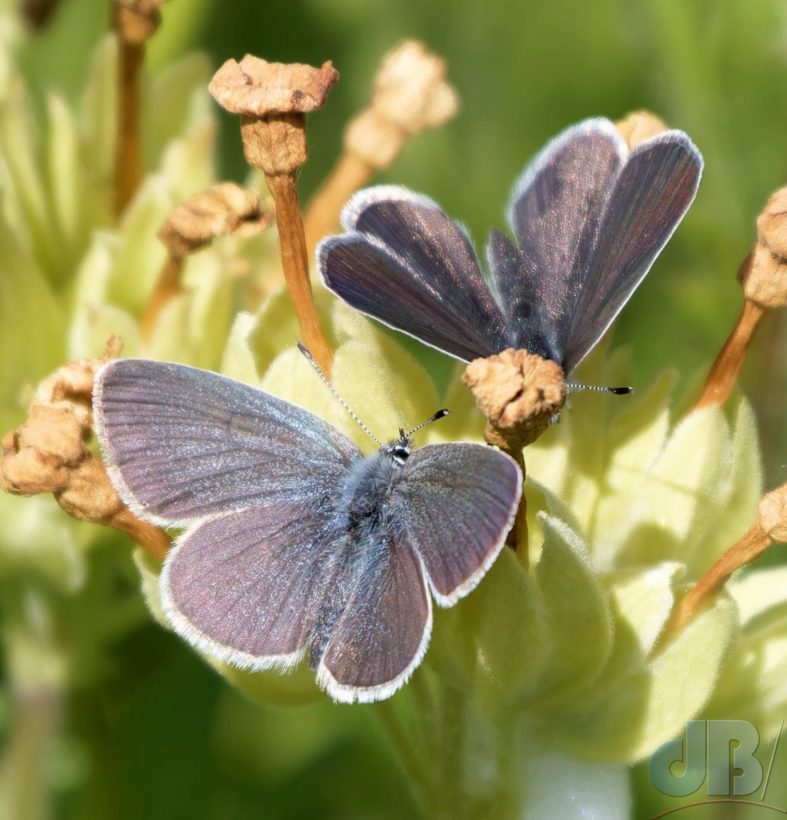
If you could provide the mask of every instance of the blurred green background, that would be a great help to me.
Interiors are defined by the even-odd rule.
[[[638,387],[664,368],[676,368],[686,389],[716,355],[742,304],[734,273],[754,241],[754,221],[771,191],[787,183],[787,7],[783,0],[644,0],[640,2],[565,0],[561,3],[386,0],[173,1],[163,8],[164,23],[148,49],[150,72],[197,48],[206,51],[215,65],[248,52],[271,60],[319,63],[330,58],[343,75],[326,108],[309,120],[310,160],[301,177],[304,201],[317,188],[339,152],[343,123],[368,100],[372,76],[381,55],[404,37],[416,37],[445,58],[463,104],[460,115],[446,127],[414,139],[399,162],[381,178],[427,193],[467,225],[480,248],[490,227],[501,226],[510,187],[530,156],[556,132],[584,117],[602,114],[617,119],[632,109],[647,108],[689,133],[704,154],[706,167],[697,202],[616,325],[616,342],[630,344]],[[416,812],[406,784],[374,718],[365,707],[341,707],[322,702],[306,706],[258,708],[227,687],[176,638],[149,624],[115,644],[99,676],[74,696],[65,717],[64,738],[53,763],[58,816],[65,818],[400,818]],[[105,0],[61,0],[51,20],[24,51],[25,70],[36,83],[74,95],[82,85],[93,45],[106,30],[109,12]],[[784,311],[765,320],[743,378],[760,420],[768,487],[787,480],[787,434],[782,418],[787,381],[787,316]],[[222,117],[221,163],[226,176],[240,181],[245,175],[236,120]],[[116,579],[136,596],[131,568]],[[647,802],[648,783],[640,776],[641,799]]]

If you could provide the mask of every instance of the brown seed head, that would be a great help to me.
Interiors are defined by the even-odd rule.
[[[241,62],[229,60],[216,72],[209,85],[209,91],[219,104],[227,110],[241,115],[241,133],[246,161],[253,167],[262,169],[266,176],[291,175],[306,163],[307,156],[305,125],[305,114],[321,107],[325,102],[328,92],[338,79],[338,73],[328,61],[319,70],[308,65],[271,63],[247,54]]]
[[[642,142],[668,129],[667,124],[654,114],[646,110],[639,110],[628,114],[616,123],[617,130],[632,150]]]
[[[488,420],[484,435],[488,442],[509,451],[515,451],[533,442],[548,426],[552,417],[558,412],[565,402],[566,393],[563,372],[558,364],[526,351],[509,348],[498,354],[472,361],[463,373],[463,381],[474,394],[478,407]]]
[[[758,242],[766,246],[774,256],[787,261],[787,186],[773,193],[768,200],[765,207],[757,220],[757,232]]]
[[[759,523],[763,530],[773,543],[787,543],[787,483],[778,488],[766,494],[761,501],[759,507]]]
[[[277,113],[309,113],[323,106],[330,88],[337,82],[339,75],[328,60],[319,69],[303,64],[271,63],[251,55],[247,55],[239,62],[233,59],[227,60],[216,73],[209,84],[209,92],[221,106],[230,112],[251,117],[262,117]]]
[[[261,211],[259,194],[228,182],[218,184],[189,198],[175,208],[159,230],[158,237],[174,256],[185,256],[210,243],[214,238],[224,235],[244,237],[255,236],[273,223],[273,213]]]
[[[446,81],[446,65],[443,59],[427,50],[419,41],[410,40],[402,43],[384,57],[374,81],[372,101],[369,106],[352,120],[345,131],[344,141],[346,150],[361,159],[372,168],[379,169],[389,167],[404,147],[408,137],[427,129],[436,127],[453,118],[458,110],[459,102],[455,89]]]
[[[166,551],[170,541],[164,532],[131,514],[120,499],[110,481],[102,461],[85,446],[92,429],[91,397],[95,373],[108,358],[120,352],[120,340],[114,336],[108,343],[105,355],[99,358],[68,364],[43,381],[37,390],[27,419],[21,427],[6,434],[2,440],[2,458],[0,462],[0,488],[12,494],[25,495],[52,492],[62,508],[75,518],[108,525],[127,532],[143,546],[161,557]]]
[[[113,25],[120,38],[126,43],[137,45],[141,45],[152,36],[160,25],[161,19],[159,8],[166,0],[113,0]]]
[[[738,277],[742,284],[745,298],[765,309],[770,309],[787,306],[787,186],[775,192],[769,199],[757,220],[757,243],[739,270]]]
[[[446,64],[442,58],[428,51],[422,43],[412,40],[401,43],[384,57],[374,82],[372,107],[410,134],[441,125],[456,115],[459,103],[456,91],[446,80]]]

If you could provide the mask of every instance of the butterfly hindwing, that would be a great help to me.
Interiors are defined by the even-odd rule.
[[[517,346],[534,353],[542,352],[532,348],[531,335],[539,333],[552,342],[550,357],[562,364],[566,330],[573,318],[581,295],[584,267],[593,247],[601,218],[626,155],[625,144],[609,120],[592,119],[571,127],[550,142],[526,169],[515,185],[508,211],[509,222],[516,238],[519,252],[518,264],[504,264],[492,254],[492,271],[508,321],[517,336]]]
[[[471,591],[497,556],[511,527],[521,489],[521,472],[512,458],[487,446],[469,443],[427,445],[415,451],[406,463],[401,480],[391,495],[392,512],[405,530],[407,542],[420,556],[439,604],[449,606]]]
[[[432,620],[431,603],[421,561],[411,548],[391,531],[379,530],[379,543],[373,546],[373,560],[366,561],[355,582],[353,590],[327,641],[317,666],[318,681],[334,699],[345,702],[378,700],[389,696],[404,684],[423,657],[429,641]]]
[[[333,509],[312,502],[305,504],[284,504],[260,506],[209,519],[187,530],[167,556],[161,578],[162,600],[166,614],[176,631],[196,648],[232,665],[251,670],[286,668],[299,662],[312,634],[315,615],[322,603],[324,574],[339,540]]]

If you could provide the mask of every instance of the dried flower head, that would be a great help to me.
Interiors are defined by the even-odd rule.
[[[401,43],[383,58],[374,81],[371,103],[351,120],[344,132],[344,152],[327,180],[310,204],[306,218],[307,243],[311,249],[337,225],[341,208],[349,197],[379,171],[391,166],[404,148],[410,137],[426,129],[438,127],[455,116],[459,106],[458,96],[454,88],[446,81],[446,62],[417,41],[409,40]]]
[[[209,92],[226,111],[241,115],[241,129],[246,160],[251,166],[261,168],[267,176],[293,173],[306,162],[305,114],[316,110],[324,105],[329,91],[339,78],[338,74],[329,60],[319,69],[303,64],[271,63],[247,54],[241,61],[227,60],[216,73],[209,84]]]
[[[161,23],[161,18],[159,8],[166,0],[113,0],[114,28],[123,41],[130,44],[141,45],[153,35]]]
[[[787,306],[787,186],[772,194],[762,212],[757,219],[757,243],[739,271],[739,278],[742,284],[745,298],[765,309],[770,309]]]
[[[169,547],[169,538],[159,529],[138,519],[119,498],[110,481],[102,461],[88,449],[85,443],[92,430],[91,400],[95,373],[102,364],[120,352],[121,342],[116,336],[108,341],[105,355],[97,359],[79,361],[65,365],[39,385],[27,419],[21,427],[6,434],[2,441],[3,452],[0,464],[0,485],[7,492],[18,495],[52,493],[62,509],[74,518],[110,526],[127,533],[145,548],[161,557]]]
[[[158,237],[167,247],[172,255],[185,256],[206,245],[219,236],[230,235],[241,237],[255,236],[273,223],[273,213],[261,210],[259,194],[229,182],[223,182],[216,185],[189,198],[176,207],[159,230]]]
[[[328,60],[318,69],[305,64],[294,63],[290,64],[272,63],[248,54],[240,62],[233,59],[227,60],[215,74],[209,85],[209,92],[221,106],[230,112],[251,117],[261,117],[276,113],[308,113],[323,107],[328,93],[340,76]]]
[[[773,193],[757,220],[757,240],[753,248],[739,268],[737,277],[743,289],[744,305],[736,324],[717,357],[710,371],[696,407],[724,403],[731,393],[743,366],[748,348],[766,311],[787,306],[787,186]]]
[[[628,114],[615,124],[618,131],[632,150],[642,142],[668,129],[668,125],[661,118],[646,110],[638,110]]]
[[[500,353],[471,361],[463,375],[463,381],[473,393],[479,408],[487,419],[485,434],[487,442],[509,451],[515,451],[532,442],[548,427],[551,419],[564,404],[566,394],[563,373],[558,364],[523,350],[508,348]]]

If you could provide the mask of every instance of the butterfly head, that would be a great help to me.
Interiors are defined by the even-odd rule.
[[[398,440],[389,443],[386,448],[386,453],[394,465],[401,467],[404,465],[411,453],[411,440],[408,434],[400,427]]]
[[[387,445],[385,449],[386,453],[394,464],[400,467],[404,465],[411,453],[412,445],[412,435],[427,425],[449,414],[449,409],[440,409],[428,419],[406,433],[402,427],[399,428],[399,438]]]

